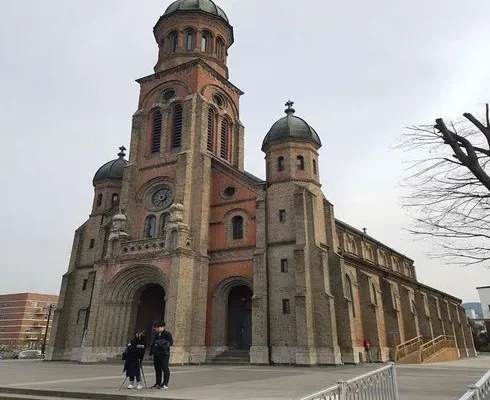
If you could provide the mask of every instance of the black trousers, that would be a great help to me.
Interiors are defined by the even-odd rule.
[[[154,360],[154,364],[156,376],[156,384],[162,385],[162,370],[163,372],[163,385],[168,385],[170,377],[169,360],[170,354],[155,354],[153,360]]]

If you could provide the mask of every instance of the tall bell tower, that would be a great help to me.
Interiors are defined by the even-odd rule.
[[[137,80],[141,87],[138,108],[133,118],[129,164],[126,169],[120,206],[128,216],[128,232],[133,240],[164,236],[172,228],[171,249],[171,261],[166,272],[171,283],[166,294],[166,321],[177,339],[172,354],[173,362],[203,362],[205,358],[205,329],[209,255],[208,257],[211,172],[212,159],[243,171],[244,130],[239,118],[239,98],[243,93],[230,82],[227,64],[228,50],[234,41],[233,30],[225,13],[212,0],[177,0],[169,6],[154,27],[154,36],[158,45],[158,57],[153,74]]]

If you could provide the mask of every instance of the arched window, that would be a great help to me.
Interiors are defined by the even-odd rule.
[[[170,35],[170,44],[171,48],[170,49],[171,53],[176,53],[178,49],[178,34],[179,33],[175,32]]]
[[[348,274],[345,274],[345,297],[350,300],[352,301],[353,299],[353,291],[352,282]]]
[[[173,149],[181,147],[182,137],[183,114],[182,105],[178,104],[173,109],[173,114],[172,135],[171,148]]]
[[[211,107],[208,112],[208,116],[207,135],[207,150],[212,151],[213,149],[214,130],[215,120],[215,115],[214,111]]]
[[[209,36],[207,33],[203,33],[202,35],[201,42],[201,51],[205,53],[208,53],[209,51]]]
[[[228,127],[228,123],[227,119],[223,119],[221,123],[221,139],[220,156],[225,159],[228,159],[228,132],[229,128]]]
[[[371,296],[371,301],[373,305],[377,305],[377,292],[376,287],[374,283],[375,282],[371,282],[370,288]]]
[[[277,162],[278,162],[277,167],[278,171],[284,171],[285,168],[284,157],[280,156],[282,157],[278,157]]]
[[[169,213],[163,213],[160,218],[159,235],[160,237],[164,237],[165,235],[165,228],[168,222],[170,215]]]
[[[103,195],[101,194],[100,193],[97,197],[96,206],[98,207],[102,205],[102,203]]]
[[[148,215],[145,220],[144,233],[145,238],[152,238],[156,236],[156,217],[153,215]]]
[[[297,156],[296,162],[297,170],[304,170],[304,157],[302,156]]]
[[[119,197],[117,193],[113,193],[112,196],[111,201],[111,205],[113,206],[118,203],[119,199]]]
[[[193,49],[193,34],[192,32],[188,32],[186,35],[186,50],[188,51],[192,51]]]
[[[232,236],[233,240],[242,239],[243,239],[244,235],[244,220],[242,216],[234,216],[232,219]]]
[[[221,38],[217,38],[216,43],[216,49],[217,57],[222,61],[224,61],[225,50],[225,46],[223,41]]]
[[[153,129],[152,133],[151,152],[154,153],[158,153],[160,150],[161,139],[162,125],[162,115],[161,111],[158,110],[154,112],[153,117]]]
[[[313,173],[316,174],[317,174],[317,166],[316,161],[314,158],[312,161]]]

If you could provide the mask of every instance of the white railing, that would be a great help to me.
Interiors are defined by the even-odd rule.
[[[394,363],[390,363],[389,365],[374,371],[347,381],[341,381],[336,385],[307,397],[300,400],[392,400],[399,400],[396,376],[396,372]]]
[[[467,393],[462,396],[459,400],[486,400],[490,399],[490,369],[477,383],[468,387]]]

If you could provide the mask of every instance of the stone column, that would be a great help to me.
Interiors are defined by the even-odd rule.
[[[269,328],[268,313],[267,272],[267,252],[265,202],[263,195],[256,201],[256,250],[254,254],[253,279],[252,318],[252,346],[250,350],[250,362],[253,364],[269,364],[268,329]]]
[[[444,326],[445,335],[453,337],[456,341],[457,349],[458,353],[458,357],[461,357],[460,352],[456,336],[455,328],[452,317],[452,313],[451,313],[449,304],[447,300],[443,300],[440,304],[441,308],[441,314]]]
[[[441,311],[440,306],[440,299],[432,295],[429,295],[428,298],[429,308],[431,316],[432,322],[433,333],[434,337],[437,337],[445,334]]]
[[[434,337],[432,323],[432,316],[430,312],[429,304],[427,294],[419,291],[415,289],[414,295],[418,318],[420,333],[422,335],[424,343],[431,341]]]
[[[380,301],[377,288],[373,278],[363,272],[359,272],[359,287],[362,323],[364,334],[364,340],[369,340],[371,343],[371,361],[378,361],[378,354],[380,354],[383,345],[380,333],[380,325],[378,317],[378,309]]]
[[[464,308],[458,305],[458,310],[461,322],[463,334],[466,344],[466,352],[468,357],[476,357],[477,355],[474,343],[472,331]]]
[[[415,302],[414,296],[413,289],[404,285],[399,285],[400,300],[405,336],[405,341],[408,341],[417,337],[420,335],[418,320],[416,312],[416,308],[414,308]]]
[[[459,305],[454,303],[448,303],[449,305],[451,315],[453,322],[457,345],[460,352],[460,357],[468,357],[467,346],[464,334],[463,327],[460,320],[460,316],[458,311]]]
[[[381,286],[382,297],[384,317],[386,327],[388,345],[390,349],[390,359],[394,361],[396,346],[405,341],[405,338],[402,319],[400,310],[398,288],[398,283],[385,279],[381,279]]]

